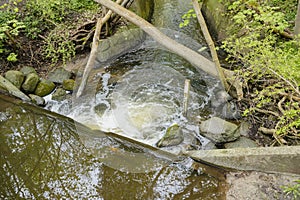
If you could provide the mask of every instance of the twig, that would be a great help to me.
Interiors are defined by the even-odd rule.
[[[197,18],[201,28],[203,34],[208,45],[210,49],[211,54],[213,59],[214,64],[215,62],[215,67],[218,73],[220,79],[223,86],[228,93],[229,90],[229,86],[225,78],[225,76],[221,67],[220,64],[217,53],[215,49],[215,46],[213,41],[211,37],[205,22],[203,15],[202,15],[200,6],[197,0],[192,0],[193,6],[196,13]]]
[[[93,39],[92,47],[90,55],[85,68],[81,82],[81,83],[76,94],[76,96],[77,98],[81,96],[85,87],[89,74],[94,65],[96,57],[97,48],[99,44],[99,39],[101,31],[102,25],[107,22],[112,14],[112,12],[110,9],[105,16],[103,18],[99,18],[97,21],[96,27]],[[121,0],[117,0],[117,2],[115,3],[119,4],[123,1]]]
[[[265,114],[271,114],[277,117],[279,117],[281,116],[277,113],[272,111],[259,109],[260,108],[253,108],[254,110]]]
[[[283,115],[285,111],[284,110],[282,107],[282,103],[286,100],[286,96],[284,96],[278,103],[278,108]]]
[[[282,76],[276,72],[272,69],[268,68],[268,70],[269,70],[277,76],[283,80],[292,87],[295,92],[299,95],[300,95],[300,93],[297,87],[296,89],[293,84]]]
[[[276,133],[276,129],[270,129],[263,127],[259,127],[258,131],[260,131],[265,134],[268,135],[272,135]]]
[[[183,116],[187,117],[188,103],[189,99],[190,85],[190,80],[188,79],[185,80],[184,90],[184,94],[183,107]]]

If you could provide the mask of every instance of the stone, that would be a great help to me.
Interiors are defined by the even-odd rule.
[[[30,98],[25,94],[21,91],[9,81],[0,75],[0,88],[1,88],[5,89],[8,93],[25,101],[30,101]]]
[[[22,88],[26,93],[30,93],[35,91],[36,88],[39,81],[39,76],[35,73],[31,73],[27,75],[23,84],[22,83]]]
[[[75,80],[71,79],[67,79],[63,81],[62,85],[63,89],[70,91],[73,91],[75,86]]]
[[[157,147],[161,147],[174,146],[179,144],[184,140],[182,131],[181,127],[177,124],[174,124],[167,128],[165,135],[158,141],[157,146]]]
[[[236,131],[238,127],[238,126],[234,124],[217,117],[213,117],[203,122],[200,125],[200,134],[216,143],[224,143],[233,141],[239,138],[240,136],[239,132]]]
[[[35,90],[34,94],[35,94],[39,96],[43,97],[49,94],[55,89],[55,85],[52,81],[44,79],[41,79],[41,80],[38,84]]]
[[[30,99],[31,97],[32,102],[36,104],[37,105],[41,106],[45,106],[45,99],[44,98],[37,95],[31,94],[29,94]]]
[[[22,84],[24,80],[24,76],[22,72],[14,70],[10,70],[5,73],[5,78],[9,81],[15,86],[19,89],[20,89]]]
[[[52,100],[61,101],[65,100],[66,98],[66,94],[67,96],[66,90],[65,90],[62,88],[57,88],[56,90],[52,95]]]
[[[246,121],[242,121],[239,126],[237,131],[241,134],[240,135],[248,137],[250,132],[251,125],[247,122]]]
[[[71,78],[72,74],[72,73],[66,70],[62,67],[60,67],[49,73],[48,77],[48,81],[49,80],[55,83],[59,83],[62,84],[64,80],[69,79]]]
[[[242,136],[241,137],[236,140],[236,141],[224,144],[224,146],[226,149],[235,148],[250,148],[259,147],[259,145],[254,141],[246,137]]]
[[[26,66],[22,68],[21,67],[20,73],[21,71],[24,75],[25,76],[29,75],[29,74],[33,73],[37,74],[36,70],[32,67]]]

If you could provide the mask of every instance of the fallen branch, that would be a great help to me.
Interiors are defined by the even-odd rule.
[[[173,40],[159,31],[159,30],[150,23],[138,16],[132,12],[113,2],[109,0],[94,0],[97,2],[108,8],[131,22],[139,27],[148,34],[156,41],[171,51],[182,57],[188,61],[197,68],[202,70],[215,77],[218,77],[218,73],[214,64],[214,63],[201,55],[187,47]]]
[[[187,117],[188,103],[189,99],[190,85],[190,80],[188,79],[185,80],[184,90],[184,94],[183,109],[183,116]]]
[[[85,87],[89,74],[91,70],[94,66],[95,62],[97,49],[99,44],[99,40],[100,34],[102,27],[102,25],[108,21],[112,14],[112,12],[110,9],[103,18],[99,18],[97,21],[95,32],[94,34],[92,46],[90,55],[85,68],[81,82],[81,83],[76,94],[76,96],[77,98],[81,96]],[[117,0],[116,4],[117,3],[121,3],[123,1],[121,0]]]
[[[229,89],[229,86],[225,78],[225,76],[221,67],[215,47],[214,43],[211,37],[205,22],[203,15],[202,15],[200,6],[198,2],[198,0],[192,0],[193,7],[195,11],[197,18],[201,28],[202,32],[209,47],[212,57],[214,63],[220,79],[223,86],[228,93]]]

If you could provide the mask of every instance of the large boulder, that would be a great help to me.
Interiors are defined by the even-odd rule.
[[[55,88],[55,84],[51,81],[45,79],[41,79],[41,80],[38,84],[36,88],[34,93],[39,96],[43,97],[51,93]]]
[[[39,81],[39,76],[35,73],[31,73],[27,75],[23,84],[22,83],[22,88],[25,92],[29,93],[34,92],[36,88]]]
[[[200,134],[210,139],[215,143],[224,143],[233,141],[239,138],[240,137],[240,133],[236,131],[238,127],[238,126],[234,124],[217,117],[214,117],[202,122],[200,126]]]
[[[48,77],[48,81],[49,80],[55,83],[59,83],[62,84],[64,80],[69,79],[70,79],[72,75],[73,74],[62,67],[60,67],[49,73]]]
[[[22,72],[14,70],[10,70],[5,73],[5,78],[9,81],[15,86],[19,89],[20,89],[22,84],[24,80],[24,76]]]

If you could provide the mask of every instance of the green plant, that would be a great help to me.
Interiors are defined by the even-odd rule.
[[[10,53],[8,57],[7,58],[8,61],[11,62],[16,62],[17,60],[17,54],[13,53]]]
[[[279,144],[287,143],[285,139],[300,139],[299,131],[300,127],[299,97],[300,75],[300,64],[299,55],[300,57],[299,42],[295,39],[285,38],[285,32],[290,26],[286,19],[286,17],[282,10],[265,2],[254,0],[239,0],[232,3],[225,4],[233,22],[229,27],[230,31],[229,37],[224,41],[222,47],[229,55],[227,60],[239,67],[240,80],[243,80],[247,90],[246,94],[250,101],[249,107],[244,110],[244,115],[251,116],[257,116],[262,126],[266,126],[269,130],[275,130],[273,136]]]
[[[296,180],[294,185],[284,186],[282,186],[284,193],[286,193],[286,195],[290,195],[291,194],[295,200],[299,198],[300,196],[300,180]]]
[[[17,54],[11,52],[11,47],[14,48],[18,47],[19,49],[19,45],[17,41],[17,36],[19,36],[21,30],[25,28],[25,26],[23,22],[18,20],[18,14],[19,10],[17,6],[21,1],[19,0],[17,1],[9,1],[9,3],[3,4],[0,8],[0,54],[5,54],[3,55],[7,56],[7,60],[10,61],[15,62],[16,60]]]
[[[70,60],[75,54],[75,46],[73,42],[70,39],[69,33],[64,31],[65,26],[62,26],[58,27],[49,33],[45,40],[46,44],[44,48],[44,53],[46,57],[51,59],[52,63],[52,64],[56,64],[60,59],[62,60],[64,65],[68,60]]]

